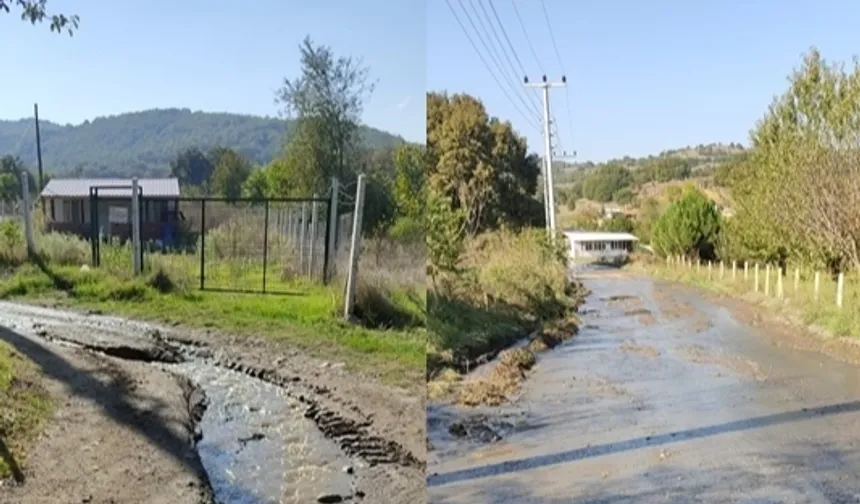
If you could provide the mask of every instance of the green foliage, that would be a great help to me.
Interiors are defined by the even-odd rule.
[[[628,187],[632,184],[633,180],[630,170],[623,166],[615,164],[611,164],[603,166],[593,173],[588,176],[583,183],[583,195],[589,199],[600,202],[607,202],[612,201],[614,195],[624,188]]]
[[[305,148],[302,152],[302,160],[314,165],[317,173],[323,175],[324,181],[333,176],[346,181],[355,174],[355,167],[350,168],[349,160],[357,154],[359,142],[358,133],[364,102],[372,95],[375,84],[369,79],[369,69],[359,60],[348,57],[336,57],[330,47],[314,44],[310,37],[306,37],[300,46],[301,74],[293,80],[285,79],[283,86],[276,94],[276,100],[284,106],[286,115],[297,117],[304,133],[313,132],[304,141],[313,143],[314,149]],[[306,185],[312,182],[304,179]]]
[[[21,199],[22,195],[22,191],[21,176],[22,172],[26,172],[28,179],[28,183],[29,191],[31,196],[38,194],[39,188],[34,175],[27,169],[19,158],[8,155],[0,157],[0,202],[13,202]]]
[[[244,183],[242,187],[242,197],[262,199],[268,197],[271,191],[269,181],[268,172],[264,169],[258,168],[253,170]]]
[[[860,223],[850,210],[860,205],[860,192],[855,184],[860,176],[860,156],[857,151],[860,134],[860,62],[856,61],[847,71],[842,65],[828,63],[814,47],[804,57],[802,66],[790,76],[789,88],[773,102],[751,133],[753,148],[748,158],[725,170],[720,177],[728,181],[736,207],[724,248],[739,255],[738,259],[756,259],[784,263],[791,260],[828,266],[836,270],[860,267]]]
[[[225,198],[234,199],[241,197],[243,185],[251,174],[253,167],[250,162],[234,151],[227,149],[213,151],[213,156],[215,160],[215,168],[213,172],[210,185],[212,194]]]
[[[449,199],[431,187],[428,192],[426,226],[426,236],[429,271],[432,278],[443,272],[456,272],[458,267],[465,240],[466,215],[462,209],[453,208]]]
[[[714,203],[694,187],[688,187],[679,200],[671,204],[666,211],[655,223],[652,236],[652,244],[657,252],[662,255],[685,255],[710,259],[714,258],[716,246],[721,224],[721,217]]]
[[[612,200],[620,204],[628,204],[632,202],[634,198],[633,190],[629,187],[625,187],[613,193]]]
[[[635,225],[633,220],[625,214],[611,216],[611,218],[605,221],[601,227],[604,230],[610,232],[616,232],[633,233]]]
[[[195,147],[204,153],[217,146],[229,147],[256,165],[265,165],[277,156],[284,142],[291,140],[297,128],[296,120],[223,113],[193,112],[188,109],[154,109],[92,119],[77,126],[56,124],[45,120],[40,121],[42,137],[44,166],[48,166],[58,176],[104,177],[165,176],[170,172],[170,164],[182,151]],[[33,142],[19,142],[21,138],[32,138],[32,118],[13,121],[0,120],[0,152],[20,157],[26,166],[35,166],[37,162]],[[358,129],[359,143],[370,148],[391,147],[405,143],[401,137],[362,125]]]
[[[528,154],[525,139],[515,133],[510,124],[488,116],[482,103],[473,97],[463,94],[449,96],[443,93],[427,93],[427,128],[428,184],[439,197],[447,198],[450,206],[462,212],[467,233],[471,235],[506,224],[516,227],[533,224],[542,219],[543,211],[535,200],[540,165],[538,157]]]
[[[182,186],[205,186],[209,181],[214,170],[214,166],[211,159],[197,147],[192,147],[182,150],[170,163],[170,175],[177,178]]]
[[[423,147],[419,146],[406,145],[397,148],[394,155],[395,175],[393,193],[399,214],[418,222],[422,220],[424,213],[426,182],[426,159]]]
[[[651,243],[653,227],[661,215],[662,211],[659,201],[656,198],[650,197],[642,200],[639,205],[639,212],[634,227],[635,235],[644,243]]]
[[[0,0],[0,12],[10,13],[13,7],[22,11],[20,16],[22,20],[31,22],[34,25],[38,23],[42,23],[46,19],[50,21],[50,31],[58,33],[67,32],[71,37],[79,24],[79,16],[75,15],[55,14],[49,14],[46,8],[47,0]]]

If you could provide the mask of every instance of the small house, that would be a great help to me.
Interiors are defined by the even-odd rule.
[[[571,261],[591,260],[596,262],[609,263],[625,262],[639,240],[633,235],[628,233],[572,231],[566,231],[565,234],[569,242]]]
[[[125,241],[131,237],[131,211],[132,179],[51,179],[40,194],[45,204],[46,227],[48,231],[63,232],[89,238],[94,230],[102,238],[115,237]],[[178,179],[174,178],[138,179],[141,196],[141,240],[171,242],[177,230],[177,221],[181,219],[179,208],[180,191]],[[97,205],[94,213],[92,206],[92,201]]]

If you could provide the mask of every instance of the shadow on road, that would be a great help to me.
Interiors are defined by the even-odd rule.
[[[427,478],[428,487],[441,486],[458,482],[535,469],[595,457],[685,441],[786,423],[806,420],[818,416],[826,416],[860,411],[860,401],[853,401],[814,408],[809,408],[685,430],[586,447],[563,452],[507,461],[489,465],[433,475]]]
[[[112,376],[110,382],[105,383],[85,371],[78,368],[61,356],[53,352],[49,348],[5,327],[0,326],[0,338],[12,346],[20,353],[40,367],[40,372],[45,376],[63,383],[67,386],[70,393],[93,402],[103,409],[104,413],[115,421],[142,435],[153,445],[205,479],[205,473],[198,458],[188,456],[191,447],[190,432],[188,438],[182,437],[169,428],[166,421],[159,413],[166,408],[163,402],[154,398],[142,397],[129,389],[129,385],[123,376]],[[11,456],[0,438],[0,454],[4,459]],[[146,409],[139,408],[135,403],[150,405]]]
[[[23,483],[25,479],[25,476],[17,462],[5,443],[2,433],[0,433],[0,458],[6,465],[9,469],[15,482],[19,484]]]

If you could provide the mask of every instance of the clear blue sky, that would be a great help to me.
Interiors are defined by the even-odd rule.
[[[331,46],[336,55],[362,57],[378,80],[376,92],[365,108],[364,123],[419,141],[425,138],[426,45],[424,0],[328,0],[316,2],[301,0],[251,0],[244,2],[221,0],[48,0],[49,10],[80,15],[80,28],[73,38],[49,32],[48,25],[34,26],[19,20],[15,8],[12,14],[0,14],[0,47],[4,47],[0,97],[0,119],[31,117],[33,102],[40,103],[40,117],[61,123],[76,124],[93,117],[157,107],[173,107],[275,116],[274,92],[286,76],[295,77],[299,70],[298,44],[308,34],[317,42]]]
[[[570,90],[551,90],[550,100],[564,150],[578,152],[577,160],[599,160],[626,155],[640,156],[691,144],[734,141],[747,144],[749,130],[765,112],[774,95],[782,93],[787,87],[786,77],[801,63],[802,54],[815,44],[826,59],[848,62],[860,50],[857,23],[860,18],[860,2],[769,0],[698,1],[682,0],[610,0],[596,1],[544,0],[561,59],[559,64],[539,0],[514,0],[548,79],[558,80],[565,69]],[[491,114],[509,119],[520,132],[527,135],[531,149],[542,149],[541,135],[514,109],[472,48],[444,0],[428,0],[427,31],[427,80],[429,89],[467,92],[481,98]],[[532,80],[542,75],[517,19],[512,0],[493,0],[493,4],[519,57]],[[483,37],[499,48],[491,31],[484,32],[478,20],[488,23],[476,0],[461,0]],[[485,51],[457,0],[449,0],[481,52]],[[483,0],[490,18],[495,21],[487,0]],[[565,101],[569,92],[570,120]],[[480,18],[471,9],[473,1]]]

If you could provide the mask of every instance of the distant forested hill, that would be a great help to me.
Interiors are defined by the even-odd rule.
[[[69,125],[63,126],[44,120],[40,123],[42,142],[43,165],[46,171],[56,175],[78,174],[88,176],[126,176],[132,174],[143,176],[155,176],[167,174],[171,160],[183,149],[197,147],[204,151],[216,146],[230,147],[256,163],[263,164],[271,160],[277,153],[293,126],[291,122],[275,118],[223,113],[193,112],[188,109],[154,109],[94,119],[75,126]],[[36,166],[35,130],[33,119],[13,121],[0,121],[0,156],[7,154],[20,157],[26,166]],[[361,127],[361,134],[366,145],[374,148],[396,146],[404,141],[401,137],[369,127]]]

